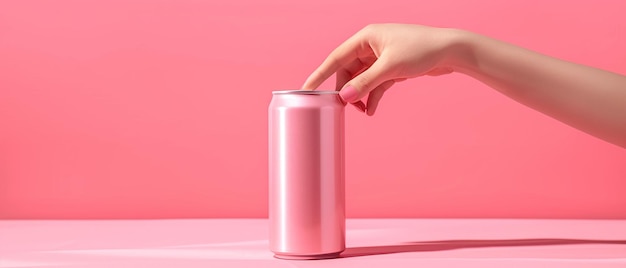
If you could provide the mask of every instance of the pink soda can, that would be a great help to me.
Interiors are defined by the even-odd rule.
[[[269,131],[269,194],[270,250],[274,252],[276,258],[291,259],[320,259],[337,257],[345,248],[345,202],[344,125],[344,112],[345,104],[336,91],[285,90],[274,92],[268,111]]]

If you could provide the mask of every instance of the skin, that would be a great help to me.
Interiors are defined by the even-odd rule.
[[[342,96],[355,96],[347,100],[369,116],[374,114],[383,95],[393,84],[407,79],[428,75],[436,76],[457,72],[471,76],[516,101],[599,138],[622,147],[626,149],[626,76],[554,58],[478,34],[456,29],[435,28],[417,25],[391,24],[368,25],[336,48],[308,78],[301,88],[314,90],[333,74],[337,74],[336,87]],[[360,100],[367,95],[367,105]]]

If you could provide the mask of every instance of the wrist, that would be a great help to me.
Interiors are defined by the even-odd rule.
[[[446,66],[454,71],[454,72],[465,73],[471,72],[471,70],[475,69],[476,63],[475,53],[473,52],[476,43],[477,35],[468,31],[457,29],[445,29],[448,38],[448,42],[444,52],[445,56],[443,62]]]

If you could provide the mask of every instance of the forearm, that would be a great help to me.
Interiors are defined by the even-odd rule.
[[[457,43],[458,58],[453,67],[456,71],[472,76],[508,96],[523,104],[588,133],[620,146],[626,148],[626,76],[621,75],[553,58],[483,36],[466,32],[459,32]]]

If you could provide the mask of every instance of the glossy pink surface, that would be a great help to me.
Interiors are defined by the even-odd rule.
[[[347,220],[347,248],[339,259],[306,261],[291,261],[275,259],[268,248],[268,221],[264,219],[215,219],[211,220],[135,220],[63,221],[0,221],[0,267],[229,267],[403,267],[595,267],[626,267],[626,220],[469,220],[401,219],[351,219]]]
[[[268,109],[269,133],[269,195],[270,249],[282,258],[326,258],[336,256],[345,249],[345,182],[344,133],[345,123],[344,106],[337,91],[278,91],[273,93],[273,97]]]
[[[626,0],[571,1],[483,0],[443,0],[431,1],[397,0],[372,1],[354,0],[230,0],[226,1],[170,0],[41,0],[36,1],[0,0],[0,218],[151,218],[190,217],[267,217],[267,108],[272,90],[300,87],[306,78],[336,46],[369,23],[396,22],[463,28],[565,59],[626,74]],[[386,93],[375,116],[369,118],[349,105],[346,111],[346,214],[350,217],[523,217],[626,218],[626,151],[592,137],[523,106],[463,75],[426,77],[398,83]],[[331,89],[336,85],[330,80],[320,88]]]

